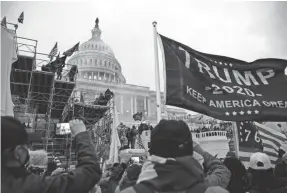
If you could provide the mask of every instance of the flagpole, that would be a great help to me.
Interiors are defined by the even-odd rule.
[[[166,65],[165,56],[164,47],[162,41],[162,40],[159,34],[158,33],[159,41],[160,48],[162,52],[163,71],[163,75],[164,87],[164,105],[166,105]]]
[[[157,27],[157,22],[154,21],[152,24],[153,24],[154,34],[154,48],[155,66],[155,76],[156,92],[156,96],[157,114],[157,122],[160,122],[161,118],[161,104],[160,81],[159,67],[158,54],[158,46],[157,37],[158,35],[156,25]]]
[[[239,157],[239,143],[238,139],[239,141],[238,135],[238,131],[237,127],[236,122],[232,122],[233,132],[234,146],[235,150],[235,154],[238,159]]]

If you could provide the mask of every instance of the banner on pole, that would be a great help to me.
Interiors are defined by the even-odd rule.
[[[261,59],[250,63],[232,58],[202,53],[192,49],[187,46],[161,35],[160,36],[164,53],[166,76],[166,105],[170,105],[179,107],[198,112],[221,120],[236,121],[287,121],[287,77],[284,72],[287,65],[287,60],[277,59]]]
[[[239,148],[238,152],[239,158],[245,165],[249,163],[250,157],[253,153],[258,152],[262,152],[266,153],[269,157],[273,166],[275,165],[278,158],[278,154],[280,146],[286,142],[287,138],[283,133],[277,132],[263,125],[256,122],[249,122],[237,122],[236,124],[238,135],[238,142]]]

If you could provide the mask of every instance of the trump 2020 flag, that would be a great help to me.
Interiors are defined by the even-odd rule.
[[[113,163],[115,163],[119,161],[118,156],[119,149],[121,146],[121,145],[118,133],[117,128],[118,127],[120,123],[119,121],[118,112],[115,106],[114,113],[114,118],[112,130],[111,139],[110,149],[109,156],[109,160]]]
[[[287,65],[287,60],[279,59],[261,59],[250,63],[229,57],[207,54],[199,52],[185,45],[160,35],[164,56],[166,75],[166,105],[170,105],[179,107],[194,111],[222,120],[233,121],[287,121],[287,77],[284,72]]]

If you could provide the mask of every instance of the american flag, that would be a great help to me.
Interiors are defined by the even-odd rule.
[[[51,51],[48,56],[48,57],[52,59],[54,57],[55,57],[58,51],[58,47],[57,42],[56,43]]]
[[[269,157],[274,167],[275,163],[278,158],[278,151],[281,145],[286,139],[285,135],[281,133],[275,131],[265,126],[255,122],[237,122],[236,124],[238,132],[239,152],[238,151],[239,158],[248,168],[249,164],[250,157],[253,153],[258,152],[262,152],[266,153]]]

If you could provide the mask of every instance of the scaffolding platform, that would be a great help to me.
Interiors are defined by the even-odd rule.
[[[18,60],[13,63],[12,65],[10,78],[11,86],[11,94],[14,95],[18,96],[21,98],[27,98],[28,94],[29,87],[31,75],[31,72],[34,67],[35,60],[33,57],[27,56],[19,56],[18,54]],[[24,102],[26,101],[22,101],[22,104],[26,103]]]
[[[51,95],[51,89],[52,91],[54,77],[53,73],[49,72],[38,71],[34,71],[32,74],[30,88],[28,99],[29,111],[27,112],[32,113],[33,109],[37,107],[37,113],[40,114],[45,114],[47,113]]]
[[[58,118],[62,116],[63,111],[69,100],[75,87],[75,82],[68,82],[59,80],[55,80],[54,87],[54,91],[52,105],[51,117],[54,118]]]
[[[83,120],[85,124],[89,125],[93,125],[97,123],[105,114],[110,107],[106,106],[97,105],[93,105],[77,102],[75,103],[74,104],[74,109],[73,116],[75,119],[79,119]]]
[[[41,71],[42,64],[47,66],[51,62],[47,54],[37,53],[36,49],[37,45],[37,41],[26,38],[16,37],[18,61],[12,64],[11,77],[11,92],[14,105],[14,113],[17,118],[22,117],[20,120],[24,123],[26,122],[31,123],[30,131],[35,132],[31,140],[35,142],[30,146],[35,149],[43,149],[50,153],[55,154],[69,165],[76,159],[75,146],[73,138],[69,136],[58,138],[55,134],[55,128],[57,123],[67,122],[73,119],[81,119],[85,124],[88,131],[91,135],[93,139],[96,151],[101,151],[102,146],[106,146],[110,142],[110,138],[112,125],[114,104],[114,100],[112,97],[105,106],[97,105],[93,105],[94,101],[98,94],[93,91],[85,90],[84,102],[79,102],[79,97],[75,95],[76,77],[69,77],[73,65],[66,64],[60,75],[52,72]]]

